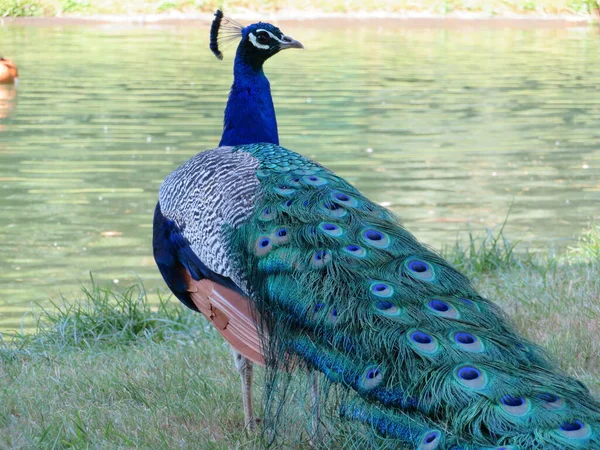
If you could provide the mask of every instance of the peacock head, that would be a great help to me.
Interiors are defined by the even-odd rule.
[[[237,55],[250,65],[260,67],[269,58],[282,50],[290,48],[305,48],[302,44],[290,37],[283,34],[280,29],[271,24],[260,22],[244,27],[231,19],[225,17],[221,11],[217,10],[211,27],[210,42],[210,50],[220,59],[224,58],[220,48],[233,41],[241,38],[237,51]]]

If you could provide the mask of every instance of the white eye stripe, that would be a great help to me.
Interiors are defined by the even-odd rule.
[[[261,44],[257,42],[257,37],[252,33],[249,34],[249,39],[252,44],[256,47],[260,49],[268,49],[270,48],[269,45],[265,44]]]
[[[257,29],[256,32],[264,32],[268,33],[271,37],[272,38],[277,41],[281,43],[286,43],[286,42],[282,40],[269,31],[267,30],[261,29]]]

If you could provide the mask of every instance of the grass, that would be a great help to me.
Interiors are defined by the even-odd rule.
[[[162,299],[158,305],[151,305],[141,285],[120,291],[98,286],[93,280],[83,290],[82,298],[67,303],[64,299],[53,308],[38,311],[37,333],[0,340],[0,449],[114,449],[125,448],[180,449],[232,449],[261,448],[260,438],[246,433],[240,403],[239,380],[226,345],[201,315],[187,311],[175,301]],[[521,333],[545,347],[565,371],[587,384],[596,395],[600,394],[600,342],[593,337],[600,335],[600,227],[592,226],[575,246],[559,257],[539,258],[521,250],[506,239],[501,230],[478,239],[471,235],[466,247],[457,246],[446,250],[445,254],[469,275],[482,294],[497,301],[512,317]],[[300,433],[299,441],[283,448],[306,448],[307,438]]]
[[[220,0],[0,0],[0,16],[51,16],[74,15],[115,14],[151,14],[181,12],[185,13],[200,12],[213,12],[217,8],[222,8],[230,14],[251,10],[267,13],[288,9],[306,10],[330,13],[340,13],[372,11],[399,12],[426,12],[444,15],[455,12],[469,12],[499,15],[510,13],[525,14],[582,14],[587,15],[598,9],[598,0],[490,0],[484,1],[462,0],[429,0],[425,1],[407,0],[240,0],[233,1]]]

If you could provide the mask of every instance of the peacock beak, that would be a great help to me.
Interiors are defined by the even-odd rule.
[[[304,49],[304,48],[303,44],[296,40],[288,36],[282,36],[282,41],[284,41],[279,44],[280,49],[295,48]]]

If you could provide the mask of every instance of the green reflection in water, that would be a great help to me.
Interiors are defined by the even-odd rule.
[[[507,234],[545,250],[575,236],[597,215],[600,204],[600,38],[592,28],[551,29],[419,28],[391,22],[325,27],[320,23],[282,26],[285,32],[304,42],[307,52],[287,51],[267,63],[284,145],[318,160],[343,175],[373,199],[395,210],[419,239],[438,247],[470,228],[477,232],[500,223],[514,198]],[[151,223],[158,185],[169,172],[198,151],[213,147],[219,140],[223,109],[231,79],[232,47],[220,63],[208,51],[206,25],[174,27],[7,27],[0,29],[3,53],[19,61],[21,80],[17,96],[12,89],[0,86],[0,330],[15,329],[31,302],[44,302],[63,293],[71,298],[92,270],[98,280],[119,280],[120,285],[129,285],[138,275],[150,291],[163,286],[151,256]]]

